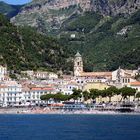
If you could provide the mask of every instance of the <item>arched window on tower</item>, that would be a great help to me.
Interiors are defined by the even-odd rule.
[[[77,62],[78,67],[80,64],[80,62]]]

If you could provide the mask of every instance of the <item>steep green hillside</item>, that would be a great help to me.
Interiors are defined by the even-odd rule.
[[[17,15],[21,8],[22,7],[24,6],[22,5],[10,5],[0,1],[0,13],[5,15],[9,18],[11,18]]]
[[[137,68],[140,63],[140,11],[139,11],[129,16],[120,15],[113,17],[106,17],[100,16],[97,14],[88,12],[83,15],[79,17],[77,17],[69,21],[64,24],[62,29],[61,30],[60,40],[62,44],[66,46],[72,53],[76,52],[78,50],[83,54],[84,58],[85,66],[85,70],[91,71],[94,70],[113,70],[121,66],[124,68],[133,68],[133,69]],[[75,34],[77,36],[74,38],[70,38],[71,34]],[[63,43],[66,42],[65,44]]]
[[[16,70],[38,69],[58,70],[63,69],[67,70],[70,68],[68,67],[70,59],[67,59],[67,54],[65,50],[66,49],[59,45],[58,41],[52,38],[48,37],[45,36],[38,33],[33,29],[26,27],[22,28],[14,26],[4,17],[0,14],[0,63],[3,64],[7,64],[9,69]]]
[[[20,43],[19,45],[20,47],[18,51],[25,52],[25,56],[23,57],[17,56],[21,59],[25,58],[26,62],[22,60],[19,61],[16,67],[24,69],[32,67],[38,68],[43,67],[52,68],[56,68],[63,67],[63,69],[72,69],[72,64],[73,63],[69,62],[78,49],[82,53],[84,61],[85,71],[91,71],[114,70],[120,66],[124,68],[135,69],[140,65],[140,8],[140,0],[69,0],[62,0],[64,1],[56,0],[34,0],[23,7],[18,15],[12,18],[11,21],[14,24],[19,26],[18,32],[17,29],[11,25],[18,33],[19,36],[13,39],[20,39],[16,44]],[[26,26],[30,26],[46,35],[51,35],[58,38],[59,43],[57,41],[53,41],[52,38],[47,38],[42,35],[33,32],[36,32],[31,29],[26,28]],[[10,33],[3,39],[10,37],[9,41],[13,40],[10,26]],[[51,50],[53,42],[55,42],[55,51]],[[25,26],[25,28],[21,30],[20,26]],[[7,59],[11,56],[8,53]],[[56,47],[60,42],[60,47]],[[10,47],[6,43],[5,47],[6,46]],[[13,60],[7,61],[8,63]],[[42,43],[40,45],[40,39]],[[13,66],[12,62],[10,65]],[[2,32],[5,34],[5,31]],[[47,47],[44,46],[47,44]],[[45,42],[49,42],[48,44]],[[23,48],[20,46],[24,46]],[[22,52],[20,55],[22,56]]]

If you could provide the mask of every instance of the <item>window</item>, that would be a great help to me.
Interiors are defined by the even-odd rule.
[[[80,64],[80,62],[77,62],[78,67]]]
[[[125,83],[127,83],[127,79],[125,79]]]

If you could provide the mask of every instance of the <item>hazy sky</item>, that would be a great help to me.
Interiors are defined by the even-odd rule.
[[[16,5],[19,4],[24,4],[30,2],[32,0],[0,0],[1,1],[3,1],[7,3]]]

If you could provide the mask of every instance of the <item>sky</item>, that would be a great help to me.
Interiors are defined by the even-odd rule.
[[[1,1],[3,1],[7,3],[15,5],[20,4],[24,4],[30,2],[32,0],[0,0]]]

